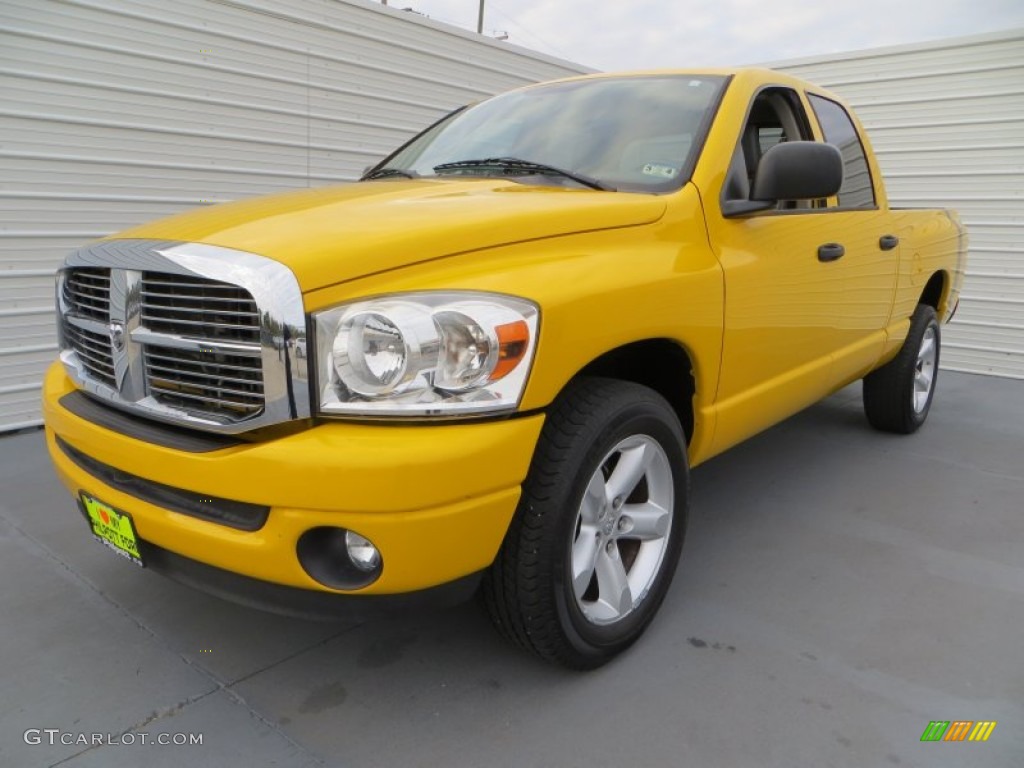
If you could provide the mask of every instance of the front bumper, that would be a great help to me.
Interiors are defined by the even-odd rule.
[[[76,497],[81,490],[131,514],[138,536],[149,545],[206,566],[271,584],[336,594],[389,595],[419,591],[464,580],[492,563],[512,518],[543,422],[542,415],[482,423],[403,425],[373,425],[327,422],[298,433],[259,443],[244,443],[200,453],[155,444],[110,429],[72,413],[58,401],[75,388],[59,363],[49,369],[44,383],[43,404],[48,450],[61,480]],[[304,531],[321,526],[343,527],[366,536],[379,548],[384,566],[379,578],[368,587],[350,592],[329,589],[309,576],[299,562],[295,547]],[[58,438],[77,452],[126,474],[196,494],[270,507],[265,523],[258,530],[246,531],[167,509],[107,484],[75,463],[58,445]]]

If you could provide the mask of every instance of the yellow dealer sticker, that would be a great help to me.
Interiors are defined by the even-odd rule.
[[[103,543],[115,551],[138,565],[143,565],[137,537],[130,517],[125,513],[117,511],[110,506],[82,492],[80,496],[89,520],[93,534]]]

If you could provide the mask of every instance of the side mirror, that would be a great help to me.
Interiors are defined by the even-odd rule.
[[[770,148],[761,158],[753,183],[751,201],[805,200],[825,198],[835,195],[840,189],[843,179],[843,161],[839,149],[831,144],[809,141],[782,142]]]

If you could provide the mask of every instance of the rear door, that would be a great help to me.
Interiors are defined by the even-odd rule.
[[[893,305],[900,256],[898,232],[893,229],[894,218],[877,199],[876,186],[859,133],[850,116],[842,105],[823,96],[807,94],[822,139],[840,148],[844,164],[844,181],[837,197],[828,201],[825,216],[834,223],[834,231],[840,234],[844,255],[833,264],[833,275],[843,284],[843,294],[835,309],[834,378],[841,383],[860,377],[878,361],[884,345],[884,328],[888,325]]]

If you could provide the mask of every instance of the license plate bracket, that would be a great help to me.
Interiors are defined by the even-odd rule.
[[[110,505],[80,490],[79,498],[94,537],[118,554],[139,566],[144,567],[139,541],[133,522],[129,514],[116,509]]]

